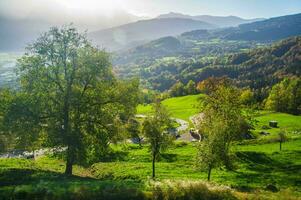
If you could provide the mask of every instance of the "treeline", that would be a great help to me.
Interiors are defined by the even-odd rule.
[[[142,84],[151,89],[162,91],[174,90],[178,88],[183,91],[181,83],[185,85],[191,80],[198,83],[210,77],[219,77],[226,76],[234,80],[237,86],[243,88],[247,87],[254,91],[257,101],[262,101],[268,96],[269,90],[275,84],[280,82],[284,77],[288,78],[301,75],[300,65],[301,61],[301,37],[295,37],[283,41],[269,47],[255,49],[248,52],[230,55],[211,59],[207,58],[195,60],[196,59],[174,59],[164,62],[158,62],[150,67],[141,69]],[[185,93],[180,91],[181,92],[173,92],[174,96],[180,95],[178,93]]]
[[[272,89],[268,97],[265,101],[265,108],[267,109],[276,111],[281,112],[285,112],[293,114],[301,114],[301,78],[298,78],[294,77],[296,78],[287,79],[287,78],[272,87]]]
[[[248,87],[240,88],[241,95],[240,98],[241,101],[244,105],[254,107],[261,109],[271,110],[279,112],[283,112],[297,115],[301,113],[301,77],[291,77],[289,78],[285,78],[280,82],[276,84],[270,89],[265,94],[266,98],[262,99],[258,98],[258,95],[255,90]],[[229,78],[225,76],[221,77],[210,77],[204,80],[197,83],[191,80],[185,85],[179,81],[172,86],[168,91],[161,94],[161,96],[163,99],[171,97],[175,97],[188,95],[192,95],[200,93],[208,94],[208,90],[212,90],[217,84],[224,84],[230,82],[235,85],[235,80]]]

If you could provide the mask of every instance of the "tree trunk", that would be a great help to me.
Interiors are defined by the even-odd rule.
[[[74,153],[72,149],[73,148],[68,147],[67,152],[67,159],[65,173],[67,175],[72,175],[73,164],[74,158]]]
[[[36,159],[35,154],[35,150],[33,150],[33,160],[35,160]]]
[[[207,180],[210,181],[211,176],[211,172],[212,168],[213,167],[209,166],[208,171],[208,175]]]
[[[153,153],[152,166],[152,177],[154,180],[155,176],[155,153]]]
[[[280,152],[282,149],[282,142],[280,140]]]

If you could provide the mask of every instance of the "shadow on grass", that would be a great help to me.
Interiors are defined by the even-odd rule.
[[[10,169],[2,170],[0,173],[0,186],[11,186],[23,184],[31,184],[36,182],[40,182],[41,180],[46,181],[63,182],[68,181],[72,182],[73,181],[78,181],[82,182],[87,181],[92,182],[90,181],[95,181],[97,180],[92,178],[86,177],[72,176],[68,176],[64,174],[50,171],[39,170],[27,169],[16,169],[12,168]]]
[[[74,176],[65,176],[64,174],[41,170],[23,169],[1,169],[0,176],[0,199],[23,199],[27,200],[32,199],[39,199],[56,200],[60,199],[73,200],[98,200],[96,199],[105,200],[157,200],[165,199],[170,200],[174,199],[181,200],[187,200],[196,199],[211,200],[236,199],[229,190],[211,190],[206,185],[201,183],[185,185],[175,184],[171,187],[167,187],[163,184],[151,188],[147,192],[143,186],[144,182],[139,184],[128,181],[97,180],[97,179]]]
[[[161,154],[159,160],[159,161],[166,162],[173,162],[177,161],[177,154],[167,153],[163,153],[165,154]]]
[[[141,188],[143,187],[141,183],[130,180],[123,181],[101,180],[87,177],[73,176],[68,176],[63,174],[50,171],[27,169],[16,169],[13,168],[9,169],[0,169],[0,199],[109,199],[144,199],[144,194]]]
[[[288,187],[301,188],[301,165],[298,163],[294,163],[291,161],[295,158],[301,157],[301,151],[291,151],[289,152],[283,152],[271,154],[267,154],[260,152],[237,152],[236,155],[239,160],[241,164],[245,165],[246,170],[236,171],[235,179],[238,179],[247,184],[243,186],[246,190],[251,188],[253,186],[259,186],[264,187],[270,184],[277,185],[277,187],[281,187],[286,188]]]

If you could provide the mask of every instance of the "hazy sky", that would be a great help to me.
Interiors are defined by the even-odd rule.
[[[234,15],[246,18],[268,17],[284,15],[293,13],[297,13],[301,12],[301,0],[129,0],[126,2],[130,2],[128,8],[138,12],[153,15],[164,13],[171,11],[180,12],[188,14],[192,14],[197,15],[201,14],[220,15]]]
[[[54,20],[72,20],[85,22],[86,21],[97,23],[105,23],[103,19],[122,22],[127,20],[133,16],[126,15],[129,13],[136,15],[153,17],[160,14],[170,12],[179,12],[192,15],[203,14],[217,15],[221,16],[230,15],[234,15],[246,18],[268,17],[284,15],[301,12],[301,0],[0,0],[0,15],[11,16],[21,18],[25,17]]]

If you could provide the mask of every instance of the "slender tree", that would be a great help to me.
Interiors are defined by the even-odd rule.
[[[249,130],[250,126],[246,126],[248,123],[245,116],[242,111],[242,107],[240,99],[240,91],[236,88],[230,85],[224,83],[211,87],[212,90],[208,90],[208,94],[203,103],[203,109],[204,117],[199,124],[205,139],[199,146],[198,160],[202,168],[207,169],[208,173],[208,180],[210,180],[211,172],[212,168],[224,165],[228,168],[231,168],[231,162],[230,151],[232,142],[240,138],[244,132]]]
[[[282,143],[284,143],[287,139],[286,135],[284,131],[280,131],[282,132],[279,132],[278,136],[279,146],[279,150],[282,151]]]
[[[172,121],[165,107],[164,108],[158,100],[153,106],[154,115],[146,118],[143,124],[143,132],[150,144],[150,149],[152,156],[152,178],[155,178],[155,162],[159,155],[165,150],[166,150],[171,143],[172,142],[172,138],[169,132],[169,130],[172,126]]]

